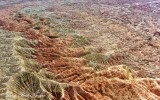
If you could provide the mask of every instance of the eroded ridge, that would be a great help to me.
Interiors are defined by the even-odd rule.
[[[14,76],[14,75],[18,74],[18,73],[23,71],[27,71],[27,67],[28,66],[24,67],[27,61],[28,63],[30,58],[31,60],[32,53],[34,52],[33,48],[31,48],[32,45],[30,44],[37,44],[33,42],[32,43],[27,40],[23,37],[22,33],[15,32],[11,32],[0,29],[0,49],[1,53],[0,56],[1,56],[0,63],[0,79],[1,89],[0,99],[8,99],[8,100],[12,99],[10,93],[9,95],[10,89],[8,88],[13,86],[13,84],[9,85],[9,80],[11,81]]]
[[[138,72],[125,65],[121,65],[121,61],[125,58],[123,55],[114,55],[109,58],[99,53],[96,54],[89,50],[84,47],[73,47],[75,40],[73,37],[68,36],[61,36],[62,34],[51,33],[50,29],[53,23],[49,23],[50,18],[42,18],[39,16],[47,14],[50,16],[51,12],[45,12],[45,9],[42,7],[39,11],[39,7],[34,7],[32,8],[24,8],[25,13],[22,14],[20,12],[12,19],[12,24],[3,24],[4,28],[16,32],[12,32],[0,30],[0,49],[2,52],[0,55],[1,56],[0,63],[1,64],[0,69],[0,79],[0,99],[9,100],[160,100],[160,79],[142,78],[137,76]],[[93,67],[97,62],[99,67],[103,67],[100,71]],[[36,11],[41,15],[32,16]],[[29,11],[31,14],[27,15],[25,14]],[[17,23],[17,25],[13,24],[13,23]],[[106,66],[107,64],[111,67]]]
[[[87,67],[88,61],[87,59],[83,58],[83,56],[88,54],[86,50],[82,48],[70,48],[70,42],[71,40],[66,39],[66,40],[58,38],[50,39],[50,38],[46,36],[42,36],[38,39],[45,42],[40,43],[37,47],[38,52],[37,57],[38,62],[45,65],[50,72],[54,73],[54,78],[59,82],[63,82],[77,86],[78,86],[78,88],[74,88],[75,91],[71,90],[69,92],[65,92],[64,96],[66,100],[116,100],[134,100],[138,99],[143,100],[143,99],[152,100],[158,100],[160,99],[159,90],[159,79],[139,78],[136,76],[137,72],[136,72],[130,68],[124,65],[122,65],[112,66],[99,71],[93,70],[95,69],[91,67]],[[74,56],[71,55],[73,52]],[[81,90],[77,89],[79,88],[83,90]],[[72,93],[72,95],[69,94]],[[54,99],[57,100],[59,99]]]
[[[65,84],[61,84],[52,80],[47,80],[38,74],[38,73],[43,66],[39,64],[34,60],[35,56],[35,50],[33,47],[39,42],[31,40],[25,38],[22,34],[23,33],[5,31],[1,29],[0,32],[0,43],[1,41],[0,48],[1,52],[0,57],[1,55],[0,64],[0,90],[0,99],[3,100],[14,100],[16,99],[21,100],[34,99],[51,100],[52,97],[53,99],[52,92],[56,92],[59,91],[63,93],[63,88],[69,86]]]
[[[14,54],[17,52],[14,50],[15,46],[16,40],[20,39],[20,33],[17,33],[5,31],[1,29],[0,32],[0,53],[1,51],[0,57],[1,55],[0,64],[0,80],[1,78],[0,82],[1,86],[0,92],[1,91],[0,97],[1,99],[5,99],[7,90],[7,83],[8,81],[14,74],[19,72],[22,68],[20,66],[20,61],[18,57],[18,55]]]

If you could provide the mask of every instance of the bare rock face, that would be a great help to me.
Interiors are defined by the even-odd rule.
[[[81,41],[84,40],[88,42],[85,38],[79,37],[75,39],[75,38],[71,36],[66,36],[61,34],[51,33],[51,27],[53,23],[49,23],[49,21],[53,16],[47,16],[52,13],[47,12],[48,15],[40,16],[46,14],[45,9],[40,7],[32,7],[28,8],[24,8],[14,16],[13,16],[7,21],[1,21],[0,24],[6,30],[0,29],[0,95],[0,99],[5,100],[160,100],[160,79],[147,78],[142,78],[139,76],[142,72],[133,70],[130,66],[127,66],[122,63],[125,58],[126,60],[126,55],[115,53],[115,55],[110,55],[108,56],[101,53],[96,53],[84,47],[79,46],[86,43]],[[82,42],[76,47],[73,46],[74,42],[78,43],[77,41]],[[60,29],[67,28],[63,24]],[[34,16],[37,12],[39,15]],[[62,19],[58,18],[57,17],[57,21]],[[58,26],[55,25],[54,28]]]

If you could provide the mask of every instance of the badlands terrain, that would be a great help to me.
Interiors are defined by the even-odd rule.
[[[160,100],[160,16],[160,0],[1,0],[0,3],[0,100]]]

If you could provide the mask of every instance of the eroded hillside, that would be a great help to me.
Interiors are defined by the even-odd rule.
[[[84,9],[70,5],[70,3],[57,1],[56,5],[47,7],[40,5],[25,6],[32,3],[18,4],[14,6],[0,10],[1,19],[0,20],[0,52],[1,50],[0,59],[0,99],[5,100],[160,100],[160,67],[159,56],[160,48],[160,41],[158,36],[147,35],[135,30],[135,29],[124,24],[111,19],[106,19],[97,15],[92,14]]]

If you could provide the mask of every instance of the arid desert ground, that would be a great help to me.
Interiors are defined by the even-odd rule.
[[[0,0],[0,100],[160,100],[160,0]]]

